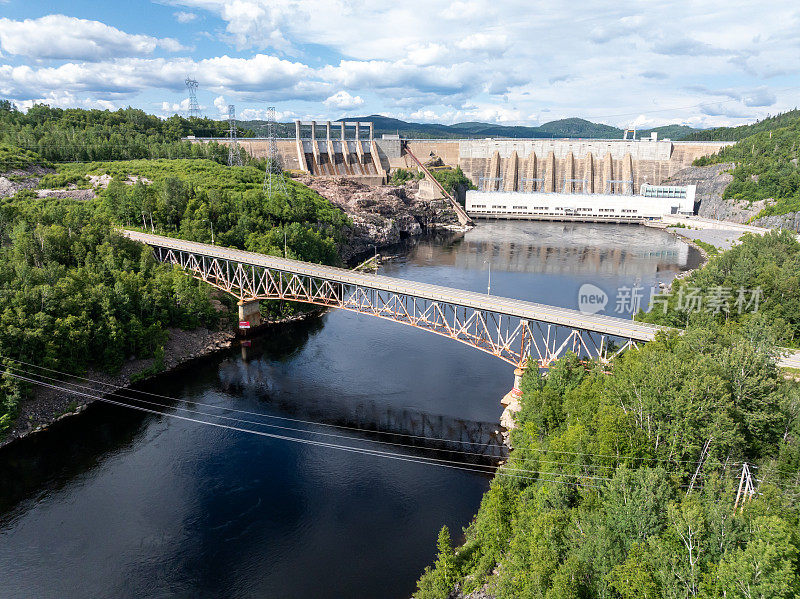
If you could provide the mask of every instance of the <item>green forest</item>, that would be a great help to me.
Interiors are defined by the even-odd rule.
[[[754,123],[733,127],[718,127],[709,129],[695,130],[682,137],[682,141],[738,141],[761,132],[768,131],[794,123],[800,116],[800,110],[795,109],[774,116],[770,116]]]
[[[183,274],[155,261],[150,250],[117,234],[106,216],[88,204],[69,200],[35,199],[28,193],[0,200],[0,355],[5,367],[11,364],[4,359],[10,358],[74,373],[82,373],[89,365],[114,371],[129,356],[150,357],[156,355],[165,341],[168,327],[192,328],[201,325],[213,327],[218,317],[210,302],[208,292]],[[27,390],[15,379],[4,375],[0,381],[0,433],[9,426]]]
[[[723,198],[751,202],[768,199],[773,200],[755,218],[800,211],[800,166],[797,161],[800,154],[800,111],[794,110],[757,123],[727,130],[720,133],[723,139],[739,139],[736,144],[723,148],[716,154],[696,160],[695,166],[732,162],[735,166],[732,172],[734,180],[726,187]]]
[[[719,323],[744,323],[751,319],[765,317],[770,323],[779,344],[786,347],[800,347],[800,243],[788,230],[761,235],[744,235],[741,243],[711,259],[704,267],[693,272],[687,277],[673,281],[670,293],[655,297],[652,311],[639,313],[638,320],[678,328],[704,325],[711,320]],[[755,311],[748,305],[752,299],[752,293],[745,293],[739,302],[739,289],[749,292],[760,288],[762,296]],[[690,294],[706,298],[707,305],[687,310]],[[720,290],[724,291],[724,302],[712,305],[707,302],[714,292],[721,298]]]
[[[81,162],[151,158],[208,158],[224,163],[227,159],[227,148],[216,144],[194,144],[180,139],[189,135],[200,137],[227,137],[228,122],[202,118],[187,119],[176,115],[163,119],[138,109],[128,108],[115,111],[53,108],[46,105],[35,105],[23,113],[7,100],[1,100],[0,105],[0,143],[35,152],[43,159],[54,162]],[[251,130],[240,130],[236,133],[242,137],[253,136]]]
[[[774,347],[795,333],[800,295],[798,259],[800,244],[786,233],[750,238],[676,285],[768,285],[762,310],[742,316],[711,314],[683,320],[670,305],[666,318],[648,320],[689,327],[683,335],[669,334],[622,355],[609,366],[583,362],[572,354],[558,361],[544,377],[533,364],[524,371],[521,407],[511,434],[512,456],[497,472],[473,522],[456,538],[445,528],[439,534],[437,560],[419,579],[416,599],[448,598],[455,588],[465,595],[485,586],[487,595],[498,599],[681,598],[794,598],[800,594],[800,477],[800,384],[787,380],[777,366]],[[745,463],[759,492],[734,507]]]
[[[169,266],[156,263],[150,250],[119,235],[114,226],[128,226],[167,235],[266,253],[335,265],[340,263],[338,246],[349,224],[347,217],[317,193],[285,177],[286,193],[267,198],[262,190],[264,171],[252,166],[229,168],[209,159],[147,160],[60,164],[38,182],[42,188],[92,187],[86,176],[108,175],[112,178],[106,189],[96,188],[96,200],[38,198],[34,190],[21,190],[12,198],[0,198],[0,321],[0,356],[72,373],[81,374],[89,366],[114,372],[128,356],[160,358],[169,328],[215,327],[221,315],[211,306],[210,289]],[[10,425],[27,390],[8,376],[0,381],[0,433]],[[0,156],[8,168],[49,165],[33,152],[0,145]],[[273,302],[262,306],[270,315],[298,310],[293,304]]]
[[[641,320],[686,329],[684,335],[667,334],[604,365],[583,362],[571,354],[553,365],[546,376],[530,365],[522,378],[522,407],[510,439],[515,450],[494,478],[472,523],[462,533],[441,529],[436,560],[418,581],[417,599],[448,598],[456,588],[465,594],[485,586],[492,597],[502,598],[788,598],[800,595],[800,510],[797,506],[800,462],[800,387],[777,368],[775,346],[800,347],[800,243],[786,232],[744,237],[742,243],[675,284]],[[205,119],[157,118],[136,110],[104,111],[60,110],[38,105],[23,114],[7,103],[0,103],[0,171],[41,167],[40,188],[92,188],[98,197],[90,200],[41,198],[31,189],[0,200],[0,356],[77,374],[93,367],[113,372],[130,356],[162,358],[169,328],[216,327],[225,316],[208,288],[153,258],[150,250],[119,235],[114,227],[124,226],[192,240],[335,265],[340,263],[338,248],[351,224],[343,213],[307,187],[284,177],[287,192],[267,198],[262,190],[263,164],[226,168],[224,147],[181,142],[186,135],[220,135],[222,124]],[[737,162],[728,197],[776,197],[780,209],[790,209],[797,197],[797,118],[755,131],[710,160]],[[29,389],[9,376],[0,376],[0,435],[11,425]],[[728,303],[713,310],[686,311],[681,301],[695,288],[706,296],[720,289],[731,290]],[[758,310],[737,310],[733,299],[739,289],[762,291]],[[746,463],[759,492],[735,502]],[[453,170],[440,180],[449,188],[463,184],[462,174]],[[288,313],[290,305],[264,304],[270,314]],[[109,176],[108,187],[95,186],[90,177]]]

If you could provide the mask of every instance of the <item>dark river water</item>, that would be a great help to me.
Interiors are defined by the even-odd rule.
[[[513,384],[512,367],[496,358],[429,333],[371,317],[335,311],[310,321],[272,330],[245,348],[233,347],[139,388],[174,399],[165,412],[299,439],[377,449],[395,454],[393,459],[227,429],[102,403],[0,452],[0,597],[133,597],[408,598],[423,568],[434,559],[437,531],[446,523],[457,539],[476,511],[490,474],[415,463],[415,456],[454,457],[452,453],[430,452],[441,444],[403,435],[477,442],[469,449],[490,454],[496,449],[500,399]],[[612,298],[605,312],[612,314],[618,287],[639,285],[647,289],[698,263],[698,254],[665,232],[628,225],[488,222],[460,237],[422,240],[382,268],[382,274],[486,292],[491,261],[491,293],[576,308],[580,285],[591,282]],[[190,413],[188,408],[250,421],[243,423]],[[369,444],[375,438],[403,444],[393,446]],[[377,436],[356,428],[395,434]],[[323,428],[296,420],[333,425]]]

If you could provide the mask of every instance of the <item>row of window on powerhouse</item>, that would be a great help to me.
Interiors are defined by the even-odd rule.
[[[589,214],[595,212],[602,214],[614,213],[617,211],[613,208],[603,208],[581,207],[575,208],[553,207],[555,208],[542,207],[512,206],[510,211],[505,205],[491,205],[475,204],[467,208],[469,211],[480,212],[496,212],[500,211],[504,212],[542,214],[551,214],[556,213],[560,214],[569,213],[585,213]],[[632,214],[637,214],[639,210],[631,209],[620,209],[619,213]]]

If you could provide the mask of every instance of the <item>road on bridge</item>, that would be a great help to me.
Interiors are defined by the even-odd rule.
[[[119,230],[122,234],[133,240],[152,246],[198,254],[209,257],[342,283],[395,293],[401,293],[433,301],[443,302],[479,310],[484,310],[527,320],[558,325],[638,341],[651,341],[659,331],[668,328],[610,316],[586,314],[576,310],[412,281],[283,258],[130,230]],[[800,352],[785,350],[790,353],[779,361],[780,366],[800,369]]]
[[[651,341],[662,327],[603,315],[588,315],[576,310],[446,287],[311,263],[156,235],[129,230],[121,230],[123,234],[132,239],[149,245],[199,254],[210,257],[333,281],[385,291],[405,294],[434,301],[439,301],[475,309],[488,311],[534,321],[559,325],[639,341]]]

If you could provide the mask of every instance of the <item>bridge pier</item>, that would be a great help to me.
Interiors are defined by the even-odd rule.
[[[514,372],[514,387],[502,398],[501,403],[505,408],[501,416],[500,423],[504,428],[509,429],[515,428],[516,424],[512,416],[521,410],[521,401],[522,393],[520,387],[522,376],[524,372],[521,367],[517,367]]]
[[[245,321],[250,323],[250,327],[254,328],[262,324],[262,319],[260,311],[260,304],[259,300],[249,301],[240,300],[238,304],[239,322]]]

